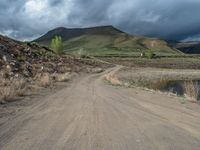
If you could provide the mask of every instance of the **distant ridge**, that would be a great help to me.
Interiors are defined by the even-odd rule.
[[[98,27],[82,28],[71,28],[59,27],[52,30],[51,30],[44,35],[39,38],[33,41],[40,43],[47,44],[51,41],[51,39],[57,35],[61,36],[64,41],[77,37],[87,34],[93,35],[91,34],[106,35],[115,35],[119,33],[123,33],[123,32],[112,26],[96,26]]]

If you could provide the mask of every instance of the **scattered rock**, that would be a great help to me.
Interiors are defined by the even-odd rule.
[[[6,63],[7,61],[7,59],[5,55],[4,54],[3,59]]]
[[[62,74],[54,74],[53,77],[54,80],[60,82],[65,82],[70,80],[72,76],[73,75],[69,72]]]
[[[101,68],[94,68],[90,71],[93,73],[99,73],[103,72],[103,69]]]

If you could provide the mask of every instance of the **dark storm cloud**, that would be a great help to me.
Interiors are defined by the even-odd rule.
[[[87,26],[88,25],[98,25],[104,22],[108,22],[110,23],[112,22],[108,20],[108,11],[109,9],[112,5],[114,1],[114,0],[94,0],[74,0],[75,4],[75,8],[69,15],[69,17],[70,21],[74,22],[78,22],[79,24],[83,24]]]
[[[51,6],[56,6],[64,1],[62,0],[51,0],[50,3]]]
[[[58,26],[73,27],[84,27],[102,25],[113,25],[129,33],[134,34],[150,36],[174,40],[180,40],[189,39],[187,40],[199,39],[200,35],[200,0],[166,0],[168,1],[160,0],[41,0],[0,0],[0,33],[19,39],[30,39],[36,37],[53,28]]]

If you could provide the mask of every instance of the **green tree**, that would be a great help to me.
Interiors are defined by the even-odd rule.
[[[59,55],[63,54],[63,45],[62,38],[60,36],[56,36],[52,39],[51,43],[51,47],[55,53]]]
[[[147,54],[147,58],[151,59],[155,58],[156,55],[155,54],[153,51],[154,50],[148,50]]]

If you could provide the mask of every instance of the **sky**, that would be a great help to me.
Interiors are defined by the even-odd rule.
[[[183,40],[185,41],[200,40],[200,0],[0,0],[0,34],[6,35],[19,40],[31,40],[44,34],[48,31],[57,27],[78,28],[106,25],[112,25],[121,30],[130,34],[137,35],[160,38],[168,40]]]

